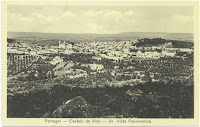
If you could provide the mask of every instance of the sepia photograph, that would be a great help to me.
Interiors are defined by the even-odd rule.
[[[4,75],[6,74],[6,118],[43,118],[47,119],[56,118],[94,118],[117,119],[121,118],[136,119],[177,119],[181,120],[188,119],[196,119],[195,110],[195,103],[197,104],[195,97],[195,87],[198,94],[198,77],[195,78],[195,61],[198,63],[198,58],[195,59],[195,50],[198,50],[198,40],[195,42],[195,12],[194,6],[184,4],[184,6],[168,4],[142,4],[125,2],[122,4],[118,1],[108,2],[109,4],[100,1],[88,4],[82,2],[82,4],[73,4],[78,2],[67,1],[62,4],[52,4],[36,2],[20,2],[24,4],[15,4],[18,2],[8,2],[6,14],[6,41],[4,42],[6,53],[4,57],[7,60]]]

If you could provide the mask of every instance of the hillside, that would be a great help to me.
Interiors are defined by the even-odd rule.
[[[16,39],[21,41],[27,42],[27,41],[31,42],[35,42],[43,40],[56,40],[57,43],[57,40],[64,40],[76,42],[83,42],[90,41],[88,42],[95,41],[110,41],[127,40],[131,40],[145,38],[162,38],[168,40],[175,40],[180,41],[193,42],[193,34],[189,33],[148,33],[136,32],[132,32],[113,34],[92,34],[86,33],[82,34],[68,33],[40,33],[22,32],[8,32],[8,38]]]

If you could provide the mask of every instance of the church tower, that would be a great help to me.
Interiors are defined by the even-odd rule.
[[[65,49],[66,47],[66,42],[65,41],[61,42],[63,41],[59,41],[59,48]]]

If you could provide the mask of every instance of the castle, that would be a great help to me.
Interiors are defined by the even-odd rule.
[[[61,42],[63,41],[59,41],[59,48],[65,49],[66,47],[66,42],[65,41]]]
[[[73,48],[73,45],[69,43],[68,43],[65,41],[61,42],[63,41],[59,41],[59,48],[66,49],[68,48],[69,49]]]

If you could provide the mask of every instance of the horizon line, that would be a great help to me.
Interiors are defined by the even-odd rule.
[[[175,34],[195,34],[193,33],[187,33],[173,32],[126,32],[112,33],[59,33],[45,32],[23,32],[11,31],[7,31],[7,33],[36,33],[51,34],[100,34],[98,35],[106,34],[110,34],[110,35],[114,34],[129,33],[160,33]]]

